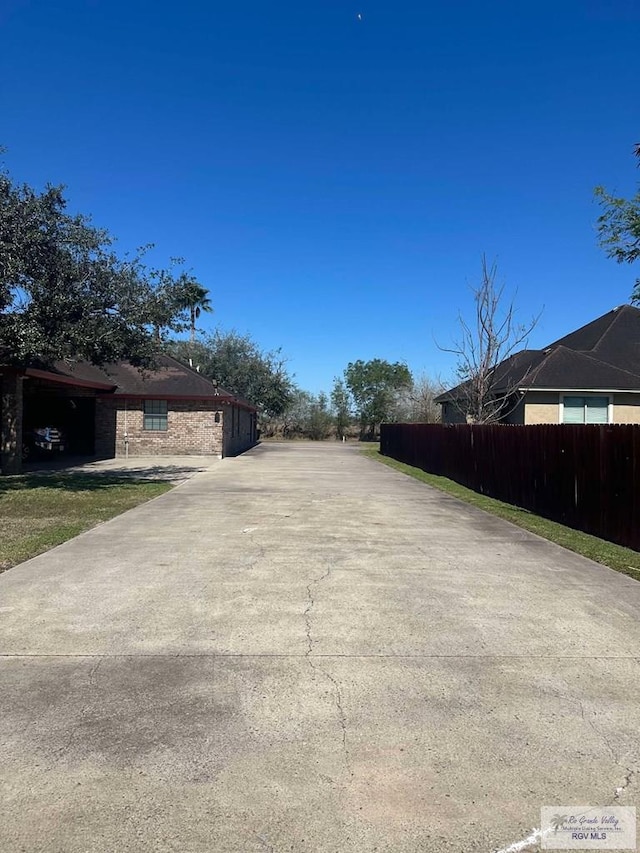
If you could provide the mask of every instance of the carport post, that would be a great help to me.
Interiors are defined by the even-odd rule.
[[[3,367],[0,372],[1,415],[0,420],[0,463],[3,474],[19,474],[22,470],[22,431],[23,409],[23,375],[19,370]]]

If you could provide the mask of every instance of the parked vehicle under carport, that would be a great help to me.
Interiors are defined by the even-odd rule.
[[[23,430],[23,436],[22,455],[23,461],[27,461],[33,458],[51,457],[65,450],[65,441],[63,433],[56,427],[52,426],[42,426]]]

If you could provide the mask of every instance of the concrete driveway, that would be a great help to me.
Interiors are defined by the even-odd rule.
[[[524,841],[539,824],[541,805],[639,805],[640,735],[640,584],[552,545],[390,470],[342,444],[267,444],[196,474],[176,489],[0,576],[0,782],[3,802],[0,830],[1,853],[112,853],[162,851],[185,853],[361,853],[428,853],[537,850]]]
[[[154,456],[122,457],[96,460],[83,457],[74,457],[60,456],[50,460],[28,463],[24,465],[24,474],[34,474],[58,472],[88,474],[102,476],[130,477],[136,479],[152,480],[161,479],[175,484],[180,483],[199,472],[209,469],[220,461],[217,457],[207,456]]]

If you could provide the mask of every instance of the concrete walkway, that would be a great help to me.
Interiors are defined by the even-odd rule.
[[[5,853],[157,853],[356,853],[433,853],[512,850],[539,825],[541,805],[640,805],[640,584],[457,502],[358,454],[352,446],[296,443],[261,445],[242,457],[216,462],[172,491],[0,576],[0,852]]]

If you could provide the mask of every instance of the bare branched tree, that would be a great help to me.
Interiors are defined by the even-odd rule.
[[[539,321],[540,313],[525,325],[517,322],[514,298],[508,300],[505,295],[505,284],[496,284],[497,262],[489,263],[483,254],[480,285],[473,288],[475,311],[473,320],[469,322],[459,313],[460,337],[449,347],[440,347],[445,351],[455,354],[457,358],[457,375],[463,381],[450,392],[450,402],[456,406],[467,422],[480,424],[496,422],[505,418],[519,404],[518,388],[531,379],[531,370],[527,365],[527,359],[517,354],[526,347],[528,337]]]
[[[397,420],[406,422],[421,423],[439,423],[441,419],[441,407],[436,401],[436,397],[444,391],[442,383],[432,378],[426,374],[422,374],[413,380],[412,385],[403,392],[399,397],[396,404],[397,410]]]

